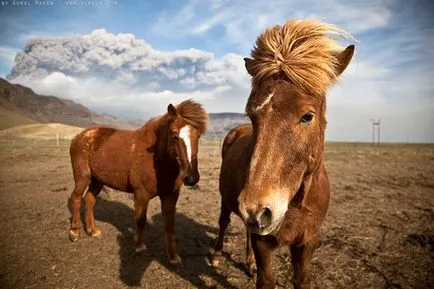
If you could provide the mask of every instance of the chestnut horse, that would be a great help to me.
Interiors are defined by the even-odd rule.
[[[217,265],[222,251],[224,234],[229,223],[231,211],[239,215],[247,227],[247,261],[250,272],[257,269],[256,288],[274,288],[272,269],[272,255],[276,248],[289,245],[294,273],[292,281],[295,288],[310,288],[311,270],[311,259],[319,239],[319,229],[325,217],[329,202],[329,184],[323,160],[326,100],[326,92],[329,86],[334,83],[350,62],[354,52],[354,45],[343,48],[331,35],[351,38],[349,34],[332,25],[309,20],[292,20],[283,25],[269,28],[258,37],[251,55],[253,59],[245,58],[245,66],[252,79],[252,89],[246,105],[246,111],[252,124],[238,126],[228,133],[223,144],[219,187],[221,195],[221,214],[219,220],[220,232],[210,259],[212,265]]]
[[[87,234],[94,237],[100,235],[100,230],[95,227],[94,214],[94,208],[97,196],[104,185],[122,191],[134,193],[135,218],[136,222],[135,247],[136,252],[140,252],[146,249],[145,245],[142,240],[142,234],[146,221],[146,214],[149,201],[156,196],[160,198],[163,217],[166,249],[172,264],[180,263],[181,259],[176,248],[174,236],[174,223],[176,204],[182,184],[189,186],[195,185],[199,180],[198,163],[197,159],[199,138],[206,130],[208,119],[207,114],[199,103],[187,100],[174,107],[171,103],[165,115],[150,120],[142,127],[135,131],[127,131],[104,127],[89,128],[77,135],[71,142],[70,153],[75,183],[75,187],[71,195],[72,207],[72,222],[69,234],[71,241],[79,240],[81,230],[80,209],[83,192],[86,206],[85,212],[86,230]]]

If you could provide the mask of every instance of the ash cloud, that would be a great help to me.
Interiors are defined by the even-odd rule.
[[[234,81],[234,73],[240,73],[242,61],[241,56],[230,54],[217,61],[212,53],[195,49],[181,50],[166,52],[153,49],[151,45],[129,33],[112,34],[103,29],[97,29],[87,35],[53,38],[34,38],[28,41],[22,52],[18,53],[15,58],[15,64],[7,78],[12,81],[16,79],[43,79],[56,71],[72,77],[80,79],[91,77],[122,83],[134,88],[138,88],[153,91],[160,89],[179,91],[189,91],[194,89],[211,90],[217,85],[230,84]]]

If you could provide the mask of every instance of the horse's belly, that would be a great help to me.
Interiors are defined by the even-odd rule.
[[[131,191],[131,187],[129,181],[130,165],[127,159],[116,158],[103,158],[96,156],[90,163],[91,172],[92,176],[105,185],[111,188],[122,191]]]
[[[122,172],[111,172],[108,170],[93,170],[92,175],[92,176],[105,185],[109,187],[117,190],[129,192],[131,189],[129,182],[128,174],[126,174]]]
[[[103,178],[97,177],[98,180],[105,185],[113,189],[126,192],[132,192],[132,190],[127,177],[126,180],[122,177],[118,178]]]

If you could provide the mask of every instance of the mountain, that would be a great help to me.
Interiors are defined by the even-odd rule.
[[[106,114],[100,114],[92,111],[82,105],[69,100],[63,99],[53,96],[46,96],[37,94],[27,87],[17,84],[10,83],[4,79],[0,78],[0,129],[22,124],[28,124],[32,121],[40,123],[59,123],[81,127],[87,127],[95,125],[105,125],[119,128],[130,129],[134,129],[143,125],[144,121],[139,120],[113,116]]]
[[[245,114],[239,113],[229,113],[225,112],[223,113],[209,113],[209,122],[208,131],[206,137],[212,139],[220,139],[224,138],[229,131],[237,125],[250,122],[249,118]]]
[[[0,77],[0,130],[21,125],[27,125],[41,123],[58,123],[78,127],[87,127],[95,125],[104,125],[118,128],[129,129],[135,129],[143,125],[146,121],[122,117],[118,117],[103,113],[97,113],[90,110],[84,106],[69,100],[63,99],[53,96],[46,96],[37,94],[27,87],[17,84],[12,84]],[[205,138],[221,140],[234,127],[239,124],[249,122],[249,120],[244,114],[238,113],[210,113],[208,131]],[[40,126],[27,126],[30,128]]]
[[[3,130],[12,127],[23,125],[34,124],[38,122],[28,117],[18,113],[12,111],[0,106],[0,130]]]

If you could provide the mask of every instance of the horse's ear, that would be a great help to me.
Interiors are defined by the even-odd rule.
[[[177,112],[175,107],[171,104],[169,104],[167,108],[168,113],[171,118],[175,118],[177,116]]]
[[[338,63],[336,67],[336,75],[339,76],[346,68],[350,62],[353,56],[355,50],[355,46],[353,45],[349,45],[349,46],[345,48],[342,52],[340,52],[337,56]]]
[[[244,58],[245,63],[245,67],[248,73],[253,77],[254,77],[256,73],[255,74],[255,69],[254,69],[256,62],[255,60],[248,58]]]

